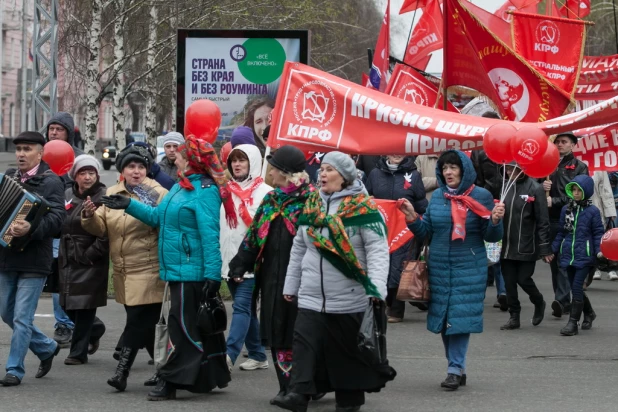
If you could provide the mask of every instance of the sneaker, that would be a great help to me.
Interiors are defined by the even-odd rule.
[[[618,273],[617,275],[616,271],[609,271],[608,274],[609,280],[614,281],[618,280]]]
[[[239,366],[239,369],[246,371],[256,370],[261,369],[266,369],[270,366],[269,365],[268,361],[257,361],[253,359],[249,359],[243,363]]]
[[[233,363],[229,355],[226,355],[226,361],[229,371],[231,372],[233,368]]]
[[[593,278],[595,280],[601,280],[601,272],[598,270],[597,269],[594,273]]]
[[[64,325],[61,325],[55,330],[53,339],[59,344],[62,345],[68,344],[71,342],[72,336],[72,331]]]

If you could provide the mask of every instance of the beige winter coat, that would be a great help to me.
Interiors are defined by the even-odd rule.
[[[616,210],[611,185],[609,179],[608,173],[603,171],[598,171],[593,173],[594,189],[594,193],[591,198],[592,202],[600,211],[603,224],[606,225],[606,218],[616,217]]]
[[[436,169],[438,157],[437,155],[420,155],[416,157],[415,164],[419,173],[421,174],[424,187],[426,192],[426,196],[427,200],[430,200],[434,191],[438,188],[438,181],[436,175]]]
[[[82,218],[82,227],[95,236],[108,237],[113,268],[113,281],[117,302],[129,306],[157,303],[162,302],[163,293],[165,284],[159,277],[158,240],[158,230],[149,226],[130,216],[123,210],[113,210],[102,205],[98,207],[92,218]],[[123,181],[113,186],[107,189],[106,195],[120,194],[138,200],[137,195],[128,193]],[[161,203],[162,198],[169,192],[153,180],[146,177],[143,184],[152,187],[159,195],[157,203]]]

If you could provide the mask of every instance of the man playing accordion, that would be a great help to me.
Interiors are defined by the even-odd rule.
[[[59,352],[59,345],[40,331],[33,323],[38,301],[47,277],[51,270],[52,258],[52,239],[59,233],[66,214],[64,206],[64,185],[61,180],[42,159],[45,140],[39,132],[23,132],[14,139],[16,157],[18,168],[7,170],[4,179],[10,178],[20,183],[25,190],[45,200],[50,208],[34,226],[25,220],[16,220],[9,230],[11,236],[19,238],[27,237],[28,242],[23,248],[0,247],[0,315],[5,324],[13,329],[9,355],[6,365],[6,375],[0,382],[4,386],[15,386],[20,384],[25,373],[24,360],[29,347],[40,360],[40,365],[35,378],[41,378],[47,374],[51,368],[53,359]],[[7,199],[0,199],[0,204]]]

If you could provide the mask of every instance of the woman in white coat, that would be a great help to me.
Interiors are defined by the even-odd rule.
[[[260,175],[262,164],[262,158],[259,150],[256,146],[248,144],[242,144],[235,147],[230,153],[227,159],[227,167],[232,178],[228,183],[238,218],[238,224],[234,229],[228,226],[224,217],[225,211],[221,207],[221,221],[220,246],[222,257],[222,277],[226,280],[234,301],[232,319],[227,341],[227,358],[228,366],[231,370],[236,361],[244,344],[247,348],[250,358],[239,366],[242,370],[268,369],[268,362],[264,348],[261,344],[259,323],[255,309],[252,304],[255,282],[254,273],[247,273],[241,278],[229,279],[229,263],[236,254],[257,209],[265,195],[273,189],[264,182]]]

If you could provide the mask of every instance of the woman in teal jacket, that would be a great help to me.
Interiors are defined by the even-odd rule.
[[[153,227],[159,227],[159,246],[160,276],[162,280],[169,282],[171,305],[168,321],[169,340],[167,362],[159,371],[159,377],[156,387],[148,395],[148,400],[161,400],[174,399],[178,388],[197,393],[210,392],[214,387],[225,388],[231,379],[226,362],[226,346],[223,333],[206,337],[200,336],[196,317],[203,290],[212,295],[218,291],[221,280],[221,255],[219,247],[220,211],[223,195],[228,224],[235,226],[237,219],[227,191],[224,171],[211,145],[190,135],[178,149],[176,161],[181,179],[156,208],[118,195],[103,198],[102,202],[111,208],[126,209],[126,213]]]
[[[496,242],[502,239],[503,232],[502,221],[505,210],[503,203],[494,204],[492,195],[486,190],[475,186],[476,174],[471,160],[462,152],[450,150],[443,153],[437,161],[436,176],[439,184],[422,219],[418,217],[412,205],[406,201],[402,207],[411,230],[420,239],[431,238],[428,262],[431,297],[427,319],[427,330],[441,334],[448,363],[447,378],[440,386],[454,391],[466,383],[466,354],[471,333],[481,333],[483,329],[483,313],[487,274],[487,257],[484,242]]]

